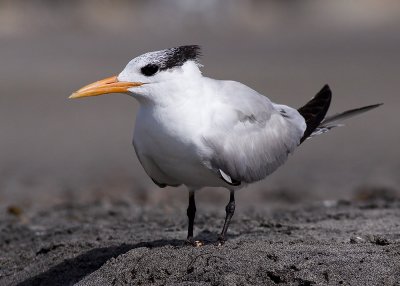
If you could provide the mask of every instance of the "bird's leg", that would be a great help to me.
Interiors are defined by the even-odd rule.
[[[229,226],[230,222],[235,210],[235,200],[234,191],[232,190],[230,190],[230,198],[229,202],[226,206],[225,211],[226,209],[226,216],[223,228],[221,233],[218,238],[219,244],[224,244],[226,238],[225,238],[227,230]]]
[[[189,193],[189,204],[187,209],[188,223],[189,221],[188,228],[188,232],[187,239],[188,243],[192,244],[193,246],[195,243],[195,242],[193,238],[193,232],[194,220],[196,211],[195,198],[195,192],[194,190],[190,190]]]

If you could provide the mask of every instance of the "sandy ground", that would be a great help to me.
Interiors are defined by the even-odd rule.
[[[185,208],[147,208],[122,202],[114,203],[99,202],[88,205],[60,205],[27,217],[17,208],[9,208],[9,214],[0,220],[0,285],[251,285],[397,285],[400,278],[400,234],[399,230],[400,200],[387,191],[384,197],[373,191],[362,197],[362,201],[326,201],[321,203],[242,209],[235,214],[229,233],[229,241],[223,246],[216,246],[215,241],[224,217],[223,208],[201,208],[196,219],[195,231],[198,239],[205,242],[204,246],[196,248],[185,244],[186,221]]]

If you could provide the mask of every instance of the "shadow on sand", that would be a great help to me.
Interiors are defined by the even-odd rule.
[[[119,246],[99,248],[93,249],[76,257],[66,260],[43,273],[28,279],[18,284],[18,286],[51,285],[72,285],[76,283],[86,276],[100,268],[105,262],[112,258],[114,258],[133,249],[144,247],[150,248],[154,248],[166,246],[182,246],[186,244],[181,240],[156,240],[149,242],[143,242],[131,245],[125,244]]]

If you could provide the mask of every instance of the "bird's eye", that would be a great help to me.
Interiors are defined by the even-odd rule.
[[[153,64],[147,64],[147,65],[141,68],[141,72],[146,76],[151,76],[155,74],[159,69],[159,67],[157,65]]]

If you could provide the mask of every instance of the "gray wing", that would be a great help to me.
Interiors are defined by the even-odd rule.
[[[220,112],[224,116],[213,116],[218,119],[212,123],[213,131],[204,136],[205,143],[212,151],[209,160],[210,167],[214,172],[228,175],[230,180],[249,183],[263,179],[286,161],[288,154],[293,152],[298,145],[306,127],[304,119],[296,110],[284,105],[274,104],[267,98],[250,89],[243,89],[243,95],[235,93],[235,98],[227,98],[224,110],[220,107],[213,112]]]

